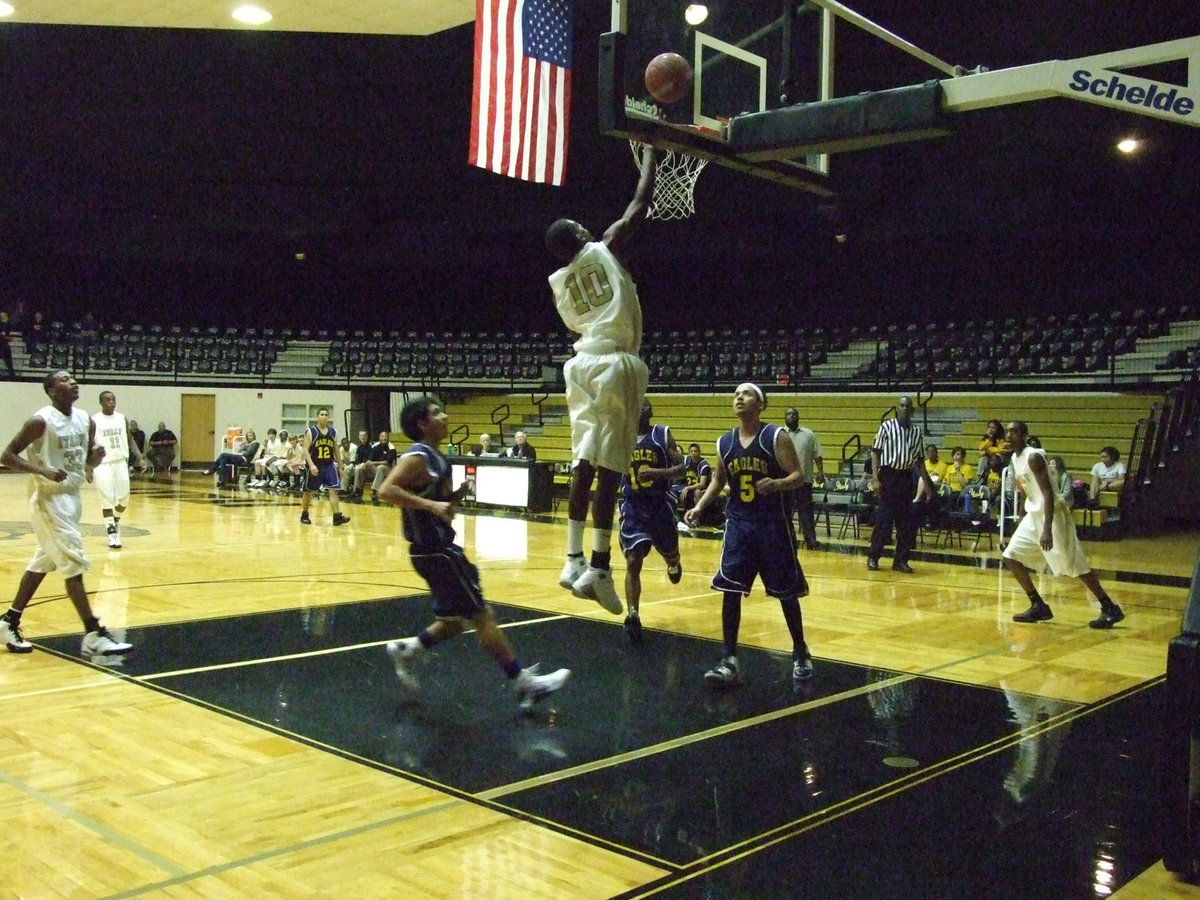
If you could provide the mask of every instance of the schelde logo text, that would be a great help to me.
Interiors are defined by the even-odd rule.
[[[1074,71],[1069,87],[1072,91],[1089,94],[1174,114],[1185,118],[1194,111],[1195,103],[1189,96],[1179,96],[1179,88],[1163,86],[1152,82],[1148,88],[1123,82],[1117,74],[1105,73],[1106,77],[1092,77],[1091,71],[1081,69]]]

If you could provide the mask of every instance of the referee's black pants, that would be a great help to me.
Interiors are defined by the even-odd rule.
[[[916,493],[912,469],[898,469],[881,466],[879,471],[880,491],[875,512],[874,525],[867,555],[872,559],[879,559],[887,539],[891,536],[894,523],[896,535],[896,543],[893,564],[907,562],[915,546],[917,521],[912,502]]]

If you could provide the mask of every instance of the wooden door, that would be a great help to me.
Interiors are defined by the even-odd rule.
[[[209,466],[216,455],[215,394],[188,394],[181,394],[179,465],[183,467]]]

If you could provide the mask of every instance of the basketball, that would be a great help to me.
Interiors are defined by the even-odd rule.
[[[668,104],[680,101],[687,94],[693,75],[692,68],[682,56],[673,52],[667,52],[654,57],[645,69],[645,84],[648,91],[654,99],[661,103]]]

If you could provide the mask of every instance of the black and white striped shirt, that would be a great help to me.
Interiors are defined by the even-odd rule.
[[[880,466],[898,469],[911,469],[924,455],[921,429],[916,425],[903,426],[898,419],[892,418],[881,423],[871,448],[879,452]]]

